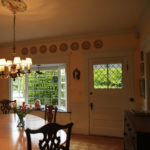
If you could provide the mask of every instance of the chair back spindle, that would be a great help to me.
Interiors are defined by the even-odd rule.
[[[31,134],[35,134],[42,133],[43,135],[43,139],[40,139],[39,142],[39,149],[42,150],[69,150],[70,144],[71,132],[73,124],[74,123],[70,123],[66,125],[62,125],[55,123],[49,123],[36,130],[32,130],[28,128],[25,130],[27,137],[27,144],[28,150],[32,150],[32,147]],[[65,142],[61,143],[62,134],[58,134],[58,133],[60,130],[64,130],[67,131],[66,134]]]
[[[56,106],[52,105],[45,105],[45,116],[44,117],[46,121],[47,119],[49,123],[53,123],[51,122],[56,123],[56,118],[57,110],[58,110]]]

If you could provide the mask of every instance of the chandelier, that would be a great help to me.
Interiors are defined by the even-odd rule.
[[[15,81],[15,78],[20,76],[21,74],[30,73],[30,65],[32,64],[32,60],[31,58],[21,59],[20,57],[16,56],[16,41],[15,37],[16,33],[16,13],[19,12],[23,12],[27,9],[27,5],[21,0],[1,0],[3,6],[7,8],[13,12],[13,39],[12,56],[12,60],[6,60],[5,58],[1,58],[0,61],[0,79],[2,79],[13,78]]]

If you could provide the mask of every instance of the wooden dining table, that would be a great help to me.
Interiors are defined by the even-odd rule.
[[[27,140],[25,132],[26,127],[27,128],[33,129],[37,129],[39,128],[47,123],[44,119],[37,116],[33,115],[30,114],[26,115],[25,120],[25,126],[24,128],[20,127],[17,127],[17,122],[18,124],[19,119],[17,115],[12,113],[13,114],[0,114],[0,150],[27,150]],[[34,150],[38,150],[38,141],[43,137],[42,134],[35,134],[31,136],[32,142],[32,149]],[[65,142],[66,138],[65,132],[63,131],[62,130],[59,134],[61,138],[61,141],[62,143]]]

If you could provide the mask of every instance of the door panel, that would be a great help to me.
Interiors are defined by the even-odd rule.
[[[89,62],[89,101],[93,106],[92,110],[90,107],[90,134],[102,135],[109,136],[115,136],[119,137],[123,136],[123,130],[124,122],[123,118],[125,109],[128,108],[129,103],[128,88],[128,77],[126,58],[122,57],[120,58],[110,58],[90,59]],[[98,73],[96,72],[95,74],[94,68],[97,64],[99,66],[95,69],[101,69]],[[97,79],[94,79],[96,75]],[[102,69],[100,68],[102,65]],[[106,77],[107,79],[103,78]],[[118,71],[117,73],[115,72]],[[114,72],[114,77],[113,75]]]

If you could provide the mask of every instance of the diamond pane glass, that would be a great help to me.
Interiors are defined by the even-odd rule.
[[[122,64],[109,64],[108,67],[108,74],[109,72],[108,76],[109,84],[109,88],[116,88],[114,89],[122,88],[123,87],[122,80]]]
[[[103,64],[101,65],[95,65],[93,66],[93,70],[94,84],[94,89],[103,89],[107,88],[107,64]]]
[[[93,65],[93,69],[94,83],[94,89],[119,89],[123,88],[122,73],[122,64],[118,63],[119,64],[101,64]]]

